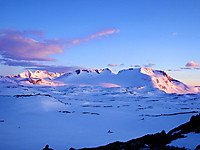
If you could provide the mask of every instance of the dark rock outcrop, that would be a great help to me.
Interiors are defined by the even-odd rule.
[[[182,134],[188,134],[186,133],[194,132],[199,133],[200,125],[200,114],[191,117],[190,121],[183,124],[173,129],[167,133],[163,130],[162,132],[154,134],[149,134],[142,137],[125,142],[121,142],[117,141],[113,143],[111,143],[107,145],[94,148],[84,148],[79,150],[140,150],[147,149],[152,150],[150,149],[165,150],[185,150],[185,148],[180,148],[171,146],[167,146],[167,144],[171,143],[172,141],[178,139],[178,138],[182,138],[186,137]],[[200,149],[200,145],[199,144],[196,148],[196,149]]]

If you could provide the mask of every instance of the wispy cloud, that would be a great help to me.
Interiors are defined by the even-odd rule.
[[[46,65],[46,66],[39,67],[35,67],[31,68],[31,67],[25,69],[38,70],[45,70],[49,72],[59,72],[60,73],[65,72],[65,73],[74,71],[78,69],[81,69],[81,67],[75,66],[64,66],[50,65],[51,66]]]
[[[108,66],[115,67],[118,65],[114,63],[110,63],[109,65],[108,63]]]
[[[7,59],[0,59],[1,64],[9,66],[18,66],[29,67],[38,66],[36,67],[41,66],[42,66],[42,64],[28,61],[19,61]]]
[[[169,72],[180,72],[181,70],[168,69]]]
[[[199,65],[199,64],[193,61],[188,62],[185,66],[186,67],[192,68],[200,66]]]
[[[89,41],[89,40],[104,36],[107,36],[111,34],[119,33],[121,31],[118,29],[108,29],[101,31],[91,35],[86,38],[82,38],[73,40],[71,43],[72,44],[79,44],[84,41]]]
[[[3,29],[5,30],[0,30],[0,54],[5,58],[7,58],[15,60],[19,60],[40,61],[54,61],[55,59],[49,57],[50,54],[54,54],[61,53],[68,47],[72,46],[74,44],[79,44],[83,41],[88,41],[92,39],[104,36],[107,36],[111,34],[118,33],[120,29],[108,29],[95,33],[91,35],[86,38],[70,40],[55,38],[52,40],[43,39],[45,36],[43,32],[39,30],[29,30],[21,31],[14,29]],[[39,40],[37,40],[33,37],[39,38]]]
[[[140,65],[136,65],[133,67],[140,68],[142,67]]]
[[[126,64],[120,64],[120,66],[124,66]]]
[[[46,65],[38,63],[27,61],[18,61],[6,59],[0,59],[1,64],[9,66],[21,66],[26,68],[24,69],[39,70],[46,70],[50,72],[70,72],[81,68],[82,67],[74,66],[62,66],[50,65]]]
[[[154,63],[150,63],[146,65],[144,66],[146,67],[151,67],[155,65]]]
[[[4,65],[13,66],[18,66],[35,68],[49,70],[51,71],[62,70],[66,71],[79,68],[81,67],[73,66],[54,66],[44,65],[36,62],[39,61],[52,61],[56,60],[52,58],[48,55],[52,54],[63,53],[63,51],[75,44],[81,44],[82,41],[88,41],[93,39],[111,35],[111,34],[118,33],[120,29],[106,29],[99,32],[93,34],[85,38],[70,40],[66,38],[66,39],[55,38],[51,40],[49,40],[45,39],[45,34],[40,30],[27,30],[21,31],[14,29],[4,29],[0,30],[0,55],[3,59],[0,60],[0,63]]]
[[[182,68],[179,69],[189,70],[193,68],[182,67]]]

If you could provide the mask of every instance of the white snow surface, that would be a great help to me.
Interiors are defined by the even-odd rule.
[[[31,84],[26,81],[28,79],[41,79],[41,77],[37,78],[19,76],[15,77],[6,77],[0,76],[0,149],[5,150],[9,150],[13,149],[18,150],[30,150],[43,149],[46,144],[56,150],[65,150],[71,147],[77,148],[101,146],[116,141],[127,141],[131,139],[140,137],[147,134],[153,134],[157,132],[161,132],[164,128],[166,132],[188,121],[192,115],[197,115],[200,111],[200,93],[187,94],[191,88],[180,82],[174,81],[168,76],[162,72],[149,69],[133,69],[120,71],[118,74],[114,74],[109,68],[102,70],[81,70],[76,72],[63,74],[62,76],[47,80],[54,85]],[[167,89],[174,88],[173,90],[185,92],[184,94],[170,93],[159,89],[159,83],[163,86],[167,85],[166,81],[168,81]],[[186,140],[183,146],[194,149]],[[48,78],[42,75],[44,80]],[[108,133],[109,130],[114,133]],[[156,79],[159,80],[158,84]]]
[[[167,93],[177,93],[181,94],[190,93],[198,93],[200,88],[196,87],[189,86],[179,81],[174,79],[167,74],[163,71],[158,70],[154,70],[150,68],[141,68],[135,69],[131,68],[119,71],[116,75],[111,69],[108,68],[104,69],[79,69],[74,72],[61,74],[59,73],[51,73],[44,71],[37,70],[34,72],[29,71],[13,76],[8,77],[13,80],[22,84],[46,85],[53,86],[57,86],[72,85],[81,87],[85,86],[98,87],[131,87],[137,89],[145,89],[146,91],[150,91],[159,89]]]

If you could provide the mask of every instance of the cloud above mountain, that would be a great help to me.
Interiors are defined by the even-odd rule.
[[[105,29],[105,30],[95,33],[85,38],[76,39],[72,41],[71,40],[71,44],[79,44],[84,41],[88,41],[92,39],[104,36],[107,36],[111,34],[118,33],[121,31],[118,29]]]
[[[140,68],[142,67],[140,65],[136,65],[133,67]]]
[[[146,67],[151,67],[155,65],[154,63],[150,63],[146,65],[144,66]]]
[[[109,65],[108,63],[108,66],[115,67],[118,65],[114,63],[110,63]]]
[[[55,54],[63,53],[63,51],[65,51],[70,47],[75,44],[81,44],[81,42],[85,41],[89,41],[96,38],[104,37],[108,36],[112,34],[119,33],[119,29],[105,29],[88,36],[88,37],[84,38],[70,39],[72,40],[66,39],[62,39],[56,38],[49,40],[50,39],[45,39],[45,33],[40,30],[27,30],[21,31],[14,29],[4,29],[0,30],[0,55],[2,58],[0,61],[1,64],[11,66],[18,66],[35,68],[49,70],[59,70],[59,71],[63,69],[64,71],[69,70],[80,68],[81,67],[73,66],[58,66],[46,65],[39,63],[36,62],[41,61],[53,61],[57,60],[49,56]]]
[[[22,60],[41,61],[51,61],[56,59],[49,58],[48,55],[51,54],[62,53],[64,48],[64,45],[59,43],[58,41],[52,40],[43,40],[39,41],[29,37],[31,34],[32,36],[36,35],[39,37],[43,36],[42,32],[36,31],[19,31],[15,29],[5,29],[7,30],[2,30],[0,33],[0,49],[1,55],[5,58],[9,58],[15,60]]]
[[[200,66],[199,65],[199,64],[193,61],[188,62],[185,66],[186,67],[192,68]]]
[[[48,55],[53,54],[62,53],[66,48],[71,46],[74,44],[79,44],[83,41],[88,41],[98,37],[107,36],[119,32],[119,29],[106,29],[99,32],[93,34],[85,38],[76,39],[72,40],[68,40],[56,38],[52,40],[44,39],[45,36],[43,32],[39,30],[29,30],[21,31],[14,29],[5,29],[0,31],[0,54],[4,57],[2,58],[7,58],[15,60],[19,60],[40,61],[52,61],[56,60],[52,58]],[[37,38],[32,38],[35,37]]]
[[[11,66],[22,66],[26,68],[24,69],[39,70],[45,70],[51,72],[69,72],[74,71],[81,68],[82,67],[74,66],[66,66],[50,65],[46,65],[38,63],[27,61],[18,61],[6,59],[0,59],[0,63],[4,65]]]

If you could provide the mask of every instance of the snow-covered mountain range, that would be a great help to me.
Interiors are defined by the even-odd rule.
[[[22,84],[43,85],[58,86],[69,85],[82,87],[80,86],[89,86],[96,87],[94,86],[105,87],[130,87],[134,89],[139,90],[150,91],[159,89],[167,93],[195,93],[199,92],[199,88],[195,87],[189,86],[181,82],[170,77],[166,72],[158,70],[154,70],[150,68],[139,68],[135,69],[131,68],[119,71],[116,75],[111,69],[108,68],[104,69],[80,69],[73,72],[67,73],[51,73],[44,71],[37,70],[33,72],[29,70],[20,74],[12,76],[8,76],[8,78],[18,83]]]
[[[4,150],[11,149],[30,150],[43,149],[47,143],[54,149],[61,150],[73,148],[95,147],[118,141],[125,142],[149,134],[154,134],[163,130],[167,132],[183,123],[188,122],[192,115],[196,115],[200,113],[200,93],[198,93],[200,87],[192,87],[172,78],[163,71],[155,70],[149,68],[127,69],[114,73],[109,68],[97,70],[82,69],[69,73],[50,73],[46,71],[29,71],[13,76],[0,76],[0,142],[1,140],[0,149]],[[199,143],[200,134],[193,132],[187,133],[183,135],[187,137],[172,141],[169,145],[194,149]],[[178,135],[180,132],[175,131]]]

